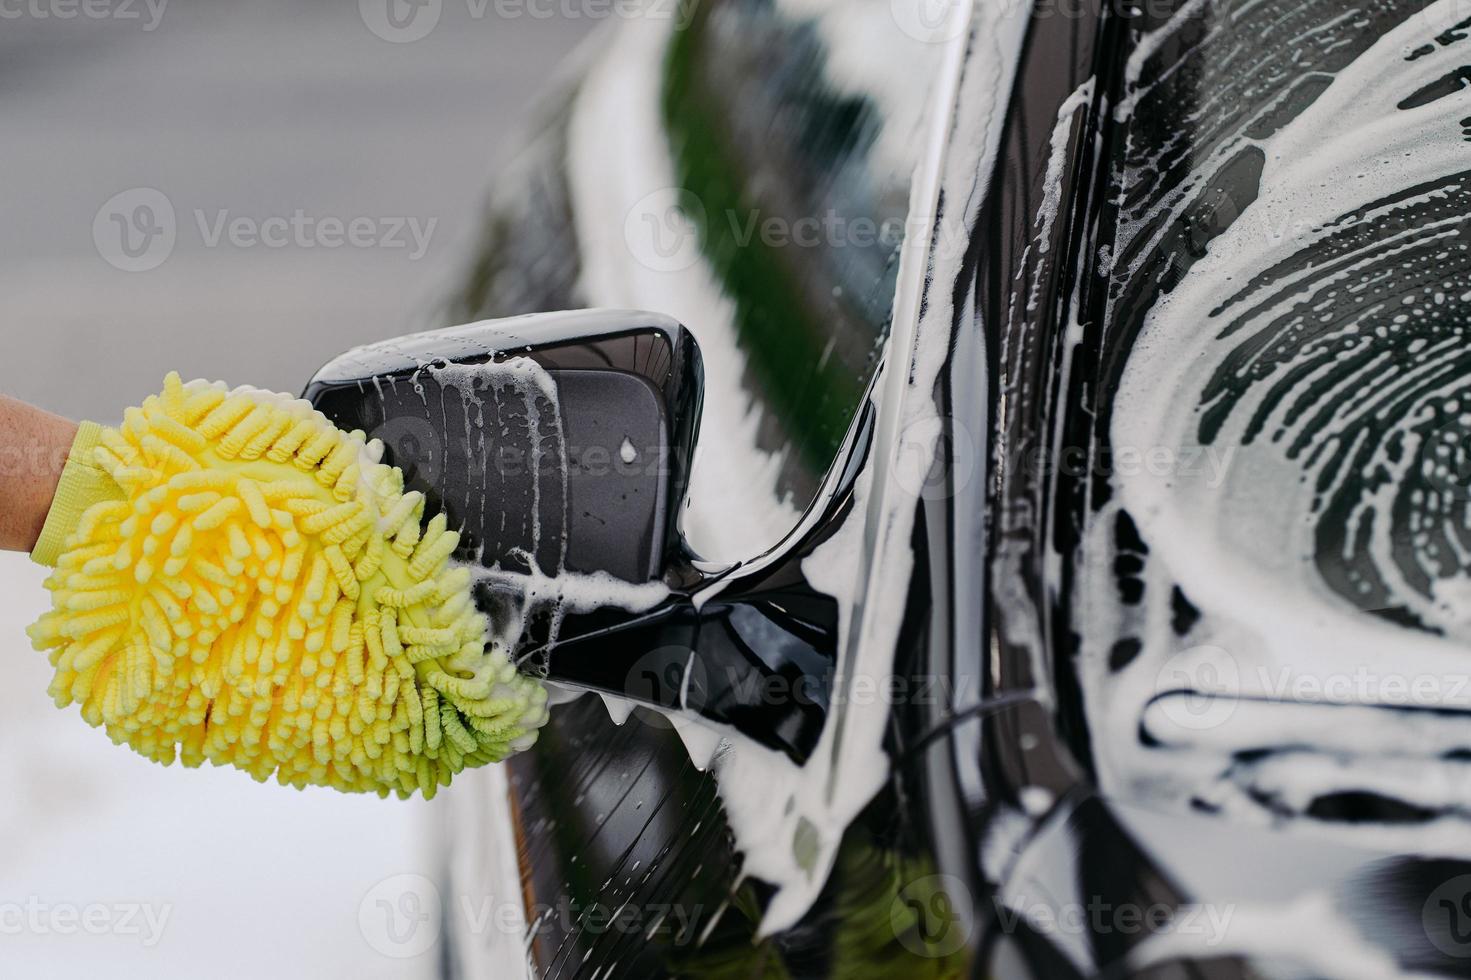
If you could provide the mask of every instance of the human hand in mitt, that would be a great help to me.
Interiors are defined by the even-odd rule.
[[[344,791],[431,795],[461,769],[499,760],[532,744],[546,717],[546,692],[538,681],[517,672],[471,599],[472,573],[450,559],[460,539],[442,513],[425,522],[423,495],[404,491],[402,472],[381,462],[382,444],[341,430],[305,401],[254,389],[182,380],[170,373],[162,393],[127,411],[121,428],[73,423],[0,397],[0,464],[0,488],[0,549],[29,550],[36,561],[51,567],[52,607],[28,632],[57,670],[49,690],[60,707],[77,703],[85,720],[154,761],[227,764],[293,786],[327,785]]]

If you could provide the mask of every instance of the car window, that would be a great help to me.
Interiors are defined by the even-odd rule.
[[[705,408],[682,527],[694,550],[710,559],[745,560],[772,548],[795,526],[829,468],[882,359],[909,221],[910,183],[920,155],[945,38],[889,0],[711,0],[651,5],[657,12],[623,22],[602,37],[593,58],[559,86],[539,132],[496,187],[468,273],[438,318],[442,324],[584,306],[649,309],[672,316],[689,327],[705,354]]]
[[[758,446],[780,458],[778,489],[798,512],[812,499],[879,364],[888,330],[908,212],[910,182],[920,153],[922,117],[942,46],[907,36],[887,1],[834,3],[731,0],[699,5],[686,29],[676,33],[668,50],[662,107],[683,203],[701,234],[701,253],[734,307],[733,332],[746,359],[745,385],[760,416]]]

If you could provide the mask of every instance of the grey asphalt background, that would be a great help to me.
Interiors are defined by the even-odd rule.
[[[104,15],[56,16],[82,0],[0,0],[0,340],[0,390],[69,415],[108,420],[158,387],[166,370],[289,391],[298,391],[316,367],[348,346],[412,330],[462,266],[467,242],[496,173],[514,151],[532,107],[562,57],[601,22],[597,8],[539,0],[443,0],[435,28],[413,43],[390,43],[372,33],[357,0],[168,0],[158,18],[145,0],[90,0]],[[94,218],[114,194],[149,187],[165,195],[176,212],[177,240],[165,261],[148,271],[121,271],[105,260],[94,237]],[[299,211],[318,229],[322,219],[373,221],[378,242],[400,218],[434,225],[422,258],[387,244],[336,247],[269,246],[226,235],[212,246],[199,227],[244,217],[251,227]]]
[[[145,0],[87,0],[95,11],[137,10],[141,19],[81,16],[80,0],[0,0],[0,390],[66,414],[110,421],[158,387],[166,370],[296,392],[323,361],[353,345],[411,330],[459,269],[495,173],[515,151],[521,126],[558,62],[599,19],[531,16],[528,8],[443,0],[439,24],[420,41],[392,44],[369,32],[354,0],[171,0],[151,32]],[[191,978],[203,976],[314,980],[331,976],[416,980],[437,976],[442,922],[407,900],[433,888],[443,858],[434,842],[449,794],[427,804],[260,785],[229,769],[154,766],[51,704],[47,658],[31,650],[23,629],[45,609],[44,572],[21,555],[0,553],[0,861],[0,976]],[[192,212],[262,223],[299,210],[313,219],[438,219],[423,257],[384,247],[280,248],[204,241]],[[99,211],[113,196],[140,188],[161,192],[177,214],[174,247],[149,271],[123,271],[108,262],[93,230]],[[441,917],[498,896],[445,894]],[[493,948],[519,939],[488,932],[478,940]],[[36,11],[79,11],[73,19],[35,16]]]

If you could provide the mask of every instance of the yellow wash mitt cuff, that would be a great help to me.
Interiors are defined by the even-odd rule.
[[[459,539],[442,514],[424,523],[424,496],[404,490],[402,472],[381,462],[382,444],[338,429],[307,402],[271,393],[181,380],[171,373],[162,393],[127,411],[121,429],[83,425],[34,558],[56,567],[48,580],[54,607],[28,630],[36,647],[47,652],[56,671],[50,690],[59,706],[79,703],[83,718],[154,761],[227,764],[288,785],[429,796],[461,769],[501,759],[530,745],[547,716],[545,688],[515,670],[471,599],[471,574],[449,562]]]
[[[54,567],[59,559],[66,539],[77,526],[84,511],[95,503],[123,499],[122,491],[107,473],[95,463],[94,452],[102,435],[102,427],[95,423],[83,421],[69,451],[55,495],[41,534],[31,554],[32,559],[39,564]]]

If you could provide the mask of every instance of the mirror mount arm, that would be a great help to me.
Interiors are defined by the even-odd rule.
[[[692,713],[733,729],[803,765],[815,750],[831,707],[838,651],[839,602],[810,585],[801,567],[849,516],[853,505],[853,485],[872,444],[872,411],[864,411],[854,427],[834,486],[789,538],[757,561],[720,565],[698,559],[679,538],[664,573],[672,594],[652,611],[633,615],[621,610],[599,610],[588,616],[569,617],[556,640],[540,648],[553,680],[639,702],[672,713]]]

